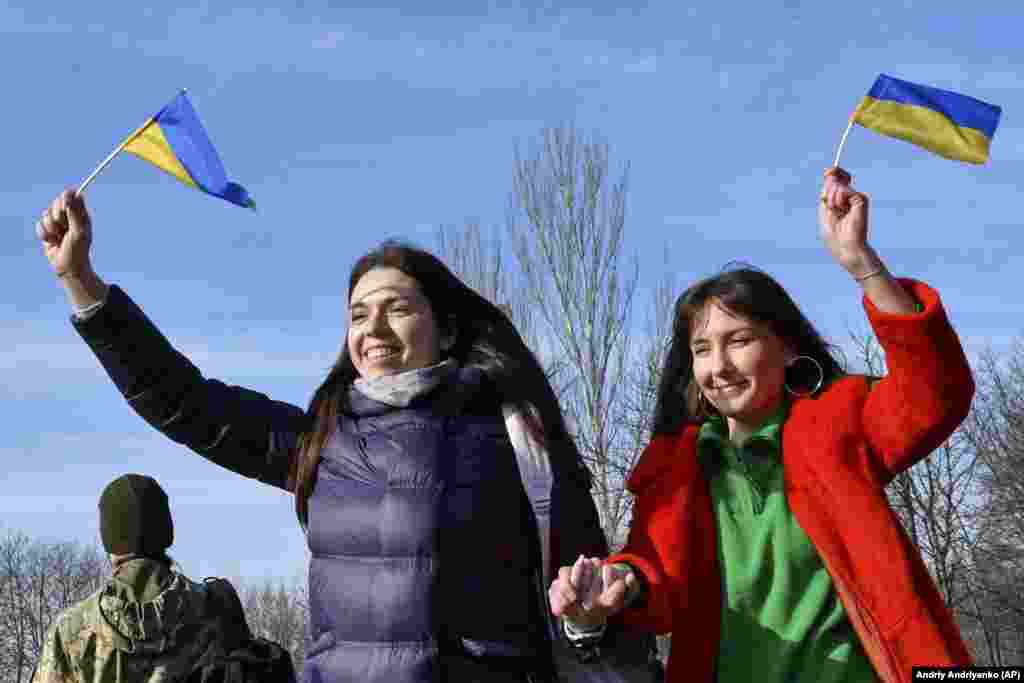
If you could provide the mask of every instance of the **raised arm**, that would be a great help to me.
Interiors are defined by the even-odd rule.
[[[863,289],[865,310],[886,357],[887,375],[872,386],[864,406],[862,419],[866,437],[887,481],[939,447],[967,416],[974,391],[972,374],[958,337],[950,324],[937,293],[925,284],[909,279],[899,279],[890,274],[879,255],[868,243],[868,197],[850,187],[850,175],[838,168],[827,169],[818,212],[821,235],[833,257]]]
[[[908,279],[899,279],[900,284],[914,299],[921,310],[909,314],[887,313],[879,309],[867,296],[864,300],[864,307],[886,359],[887,375],[872,385],[863,407],[862,424],[873,455],[885,474],[883,484],[936,450],[967,417],[975,388],[970,367],[958,338],[948,320],[937,292],[924,283]]]
[[[293,405],[272,400],[263,394],[203,377],[197,368],[171,345],[134,302],[117,286],[107,287],[93,271],[89,256],[93,224],[82,199],[66,191],[47,208],[36,229],[44,250],[75,311],[71,321],[133,409],[153,427],[210,460],[230,470],[280,488],[288,489],[298,435],[307,429],[308,422],[304,411]]]
[[[833,167],[826,170],[824,183],[818,209],[819,225],[822,238],[834,259],[862,288],[866,297],[881,311],[888,313],[909,314],[916,310],[916,303],[899,281],[890,274],[878,253],[867,242],[869,202],[868,196],[853,189],[851,185],[852,177],[843,169]]]

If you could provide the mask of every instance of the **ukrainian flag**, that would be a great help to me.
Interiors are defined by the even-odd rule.
[[[155,165],[187,185],[245,208],[255,208],[255,203],[243,187],[228,180],[224,167],[186,94],[183,90],[179,95],[126,139],[119,148]]]
[[[1001,108],[961,94],[908,82],[882,74],[853,113],[852,118],[854,122],[884,135],[905,140],[946,158],[979,164],[985,163],[988,159],[990,144],[1001,115]]]

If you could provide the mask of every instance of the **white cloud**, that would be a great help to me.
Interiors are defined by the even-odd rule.
[[[997,129],[991,145],[991,157],[994,163],[1005,160],[1014,160],[1018,161],[1024,159],[1024,127],[1001,127]]]
[[[999,291],[987,292],[974,291],[950,287],[942,293],[943,300],[946,307],[956,312],[973,313],[984,313],[1003,316],[1005,321],[1015,323],[1019,326],[1024,326],[1024,300],[1012,297],[1006,297],[1004,292]]]
[[[290,574],[296,559],[301,562],[303,541],[292,508],[292,499],[289,494],[222,469],[154,431],[141,432],[102,431],[74,433],[40,432],[35,444],[0,449],[9,476],[0,481],[0,516],[6,527],[20,530],[32,536],[91,542],[98,537],[97,501],[101,490],[113,479],[131,471],[153,476],[167,492],[177,531],[172,554],[189,565],[207,563],[204,574],[226,573],[225,565],[237,561],[243,568],[252,562],[263,567],[278,567],[277,574]],[[285,557],[281,548],[265,541],[272,530],[296,551]]]
[[[972,360],[984,351],[991,350],[997,353],[1004,353],[1010,350],[1014,345],[1024,339],[1024,330],[1015,331],[1002,328],[996,328],[989,330],[973,329],[970,334],[961,334],[960,339],[968,358]]]
[[[689,215],[670,215],[661,217],[661,221],[664,225],[673,226],[687,226],[696,225],[702,217]]]
[[[321,36],[314,39],[312,45],[314,49],[336,49],[346,38],[349,33],[339,30],[330,30]]]
[[[976,92],[999,91],[1010,91],[1016,96],[1024,87],[1024,78],[1019,71],[986,69],[978,73],[978,78],[974,80],[971,90]],[[997,101],[992,104],[1001,104]]]
[[[684,68],[689,58],[676,55],[670,61],[653,52],[610,46],[606,40],[567,36],[573,17],[567,14],[540,28],[512,27],[506,22],[484,23],[465,33],[450,35],[446,24],[427,22],[417,24],[417,31],[395,31],[395,18],[385,9],[360,13],[344,25],[297,19],[277,10],[248,11],[239,9],[213,17],[200,7],[179,11],[170,18],[166,34],[111,36],[116,43],[142,51],[149,56],[183,59],[197,65],[217,64],[221,78],[265,68],[325,74],[336,80],[352,82],[387,80],[414,84],[419,88],[455,88],[458,93],[478,94],[483,90],[521,87],[525,76],[538,87],[567,78],[594,78],[594,71],[624,74],[654,73],[662,68]],[[233,41],[232,51],[223,51],[224,41],[242,27],[251,36],[273,36],[273,40]],[[189,49],[184,50],[179,36],[189,35]]]
[[[654,73],[658,71],[658,58],[654,56],[649,56],[633,62],[627,62],[622,68],[623,72],[635,74],[643,74]]]
[[[278,329],[250,328],[245,337],[255,348],[247,349],[234,338],[209,340],[179,333],[174,328],[165,328],[164,332],[176,347],[207,376],[233,383],[247,379],[304,381],[312,387],[324,377],[333,364],[340,349],[341,339],[329,337],[294,337]],[[4,390],[13,398],[24,399],[51,396],[58,391],[70,397],[110,382],[91,349],[72,332],[53,333],[28,326],[0,328],[0,333],[11,349],[0,357],[0,370],[5,376]]]
[[[37,334],[24,327],[7,327],[0,330],[8,349],[0,358],[0,371],[7,372],[48,369],[59,372],[94,370],[97,366],[94,356],[85,344],[81,342],[66,341],[68,334],[61,337]]]
[[[146,434],[103,432],[75,434],[40,433],[38,445],[24,449],[10,448],[0,449],[8,474],[0,483],[0,530],[20,531],[38,540],[72,541],[99,546],[98,497],[104,486],[116,477],[131,471],[155,477],[167,492],[175,527],[175,540],[169,552],[190,576],[292,577],[302,573],[309,559],[305,541],[295,517],[291,495],[223,470],[153,431]]]
[[[7,2],[0,6],[0,34],[34,35],[45,34],[69,34],[76,28],[70,23],[62,23],[53,16],[47,16],[45,21],[39,21],[29,18],[24,8],[13,6]],[[91,24],[89,30],[94,29]]]

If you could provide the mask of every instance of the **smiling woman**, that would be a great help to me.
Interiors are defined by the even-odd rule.
[[[627,482],[636,497],[629,539],[623,551],[607,559],[589,558],[587,573],[604,563],[608,574],[640,586],[628,592],[606,580],[597,583],[581,606],[573,597],[575,567],[564,566],[550,591],[553,610],[589,630],[616,613],[635,625],[673,634],[667,680],[709,683],[900,683],[911,680],[914,666],[964,666],[971,662],[968,650],[923,561],[889,505],[884,488],[896,476],[940,446],[966,416],[974,389],[970,368],[936,292],[920,281],[892,276],[867,241],[867,197],[853,190],[847,172],[828,168],[818,207],[820,234],[832,257],[863,288],[863,305],[886,356],[888,375],[883,378],[845,375],[826,344],[778,281],[753,268],[732,269],[693,284],[677,300],[672,337],[659,385],[653,438]]]
[[[348,350],[359,376],[369,379],[406,370],[424,367],[438,362],[442,347],[449,348],[452,341],[450,333],[443,341],[429,302],[413,278],[394,267],[375,267],[359,277],[358,281],[350,296],[350,325],[348,335]]]
[[[778,407],[787,385],[787,368],[791,376],[802,370],[796,359],[805,359],[822,372],[815,382],[789,380],[792,384],[815,386],[829,382],[842,374],[841,367],[831,354],[828,346],[783,288],[767,274],[752,268],[740,268],[702,281],[687,290],[677,302],[674,340],[662,378],[655,422],[656,431],[675,431],[692,415],[699,420],[717,415],[726,419],[731,440],[741,444]],[[685,386],[684,399],[689,411],[678,410],[679,395],[670,388]]]
[[[433,254],[401,244],[387,243],[356,261],[348,280],[349,329],[334,366],[314,393],[307,410],[207,378],[166,339],[121,288],[101,282],[89,260],[92,225],[82,199],[66,191],[47,208],[37,228],[46,254],[76,311],[72,321],[134,410],[162,433],[225,468],[295,494],[295,509],[310,548],[309,595],[312,640],[305,659],[303,680],[332,682],[401,681],[408,683],[484,680],[499,683],[555,680],[554,644],[540,577],[579,556],[607,553],[585,466],[568,433],[554,393],[543,370],[506,315],[459,280]],[[544,473],[542,490],[527,495],[517,458],[523,442],[534,444],[530,464]],[[535,494],[546,506],[531,507]]]
[[[312,399],[308,411],[315,424],[296,441],[296,509],[308,532],[312,557],[310,576],[314,639],[306,669],[328,680],[347,680],[342,673],[370,656],[367,643],[385,643],[396,659],[384,665],[390,680],[429,680],[440,671],[440,680],[522,680],[527,676],[551,675],[550,647],[535,582],[543,552],[532,541],[538,520],[532,519],[502,415],[502,405],[515,405],[547,447],[553,471],[586,478],[578,455],[567,434],[555,397],[540,367],[505,315],[461,282],[432,254],[397,243],[387,243],[356,261],[349,278],[349,330],[337,362]],[[551,522],[563,544],[554,552],[566,559],[576,548],[604,546],[593,504],[584,486],[569,486],[567,515]],[[375,605],[332,614],[315,610],[317,604],[365,605],[366,595],[374,595]],[[384,574],[395,589],[390,595],[375,589]],[[349,519],[343,534],[332,520]],[[372,556],[376,570],[367,571],[365,560]],[[481,604],[488,604],[487,615],[476,613]]]

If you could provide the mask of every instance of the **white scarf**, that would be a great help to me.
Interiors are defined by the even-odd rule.
[[[375,401],[397,408],[407,407],[414,399],[429,392],[436,387],[459,367],[454,359],[449,359],[433,365],[368,379],[360,377],[353,382],[353,387],[365,396]]]
[[[549,453],[543,444],[538,441],[527,422],[527,416],[513,404],[508,403],[501,405],[508,434],[515,452],[523,484],[533,487],[541,487],[549,501],[553,484],[553,476]],[[542,575],[545,587],[551,583],[550,568],[550,515],[535,515],[538,526],[542,558]],[[533,417],[539,420],[539,416],[534,408]]]

